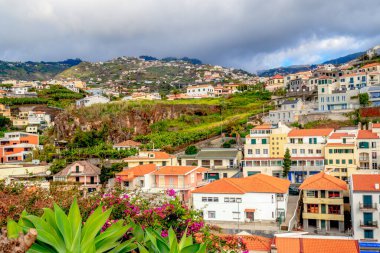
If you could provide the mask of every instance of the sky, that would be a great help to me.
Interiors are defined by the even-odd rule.
[[[319,63],[326,60],[365,50],[374,46],[380,44],[380,0],[214,0],[33,0],[0,0],[0,60],[15,61],[54,61],[75,58],[90,61],[103,61],[122,56],[150,55],[157,57],[181,57],[186,56],[199,59],[206,63],[244,69],[251,72],[285,65]]]

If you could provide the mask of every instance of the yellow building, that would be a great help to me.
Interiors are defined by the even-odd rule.
[[[329,172],[329,175],[335,176],[345,181],[347,181],[352,174],[356,172],[357,168],[357,149],[355,144],[356,138],[355,130],[350,132],[336,132],[332,134],[329,138],[325,147],[325,172]]]
[[[303,204],[303,210],[302,214],[304,230],[312,229],[312,230],[316,229],[325,232],[332,230],[336,230],[340,232],[344,232],[344,194],[347,194],[347,186],[346,182],[328,174],[321,172],[306,179],[298,188],[302,190]]]
[[[291,129],[289,128],[285,125],[280,122],[279,122],[277,128],[272,129],[272,132],[270,136],[270,144],[269,142],[270,148],[270,157],[273,158],[283,158],[285,153],[285,148],[284,148],[287,142],[287,136]]]
[[[11,116],[11,111],[9,106],[2,104],[0,104],[0,115],[2,115],[2,116],[10,118]]]

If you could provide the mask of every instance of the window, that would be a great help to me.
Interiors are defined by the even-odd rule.
[[[307,204],[307,212],[310,213],[319,213],[319,211],[318,204]]]
[[[310,190],[308,191],[307,192],[307,197],[313,197],[318,198],[318,191],[314,191]]]
[[[162,162],[162,166],[166,166],[166,163],[168,162],[164,161]]]
[[[377,159],[377,152],[372,152],[372,159]]]
[[[80,178],[78,177],[76,177],[76,182],[79,182],[80,180]]]
[[[139,162],[139,165],[143,165],[143,162]]]
[[[349,164],[353,164],[353,160],[351,159],[348,160]]]
[[[208,218],[211,218],[209,219],[214,218],[216,217],[215,211],[208,211]]]
[[[373,239],[374,238],[373,231],[374,230],[364,230],[364,238],[367,239]]]
[[[214,166],[222,166],[223,165],[223,161],[221,160],[214,160]]]
[[[278,201],[284,201],[284,194],[276,194],[277,200]]]
[[[252,154],[252,149],[248,149],[248,154]]]
[[[340,160],[338,159],[336,159],[336,164],[340,164]]]
[[[77,165],[75,169],[76,169],[76,173],[79,173],[79,166]]]
[[[214,197],[213,200],[213,202],[219,202],[219,198],[218,197]]]
[[[262,144],[267,144],[267,139],[262,139]]]
[[[207,202],[207,197],[202,197],[202,202]]]
[[[229,198],[227,197],[225,197],[224,200],[224,202],[228,203],[229,202]]]
[[[329,191],[328,196],[330,198],[339,198],[340,197],[340,193],[337,191]]]
[[[308,149],[308,154],[313,154],[313,149]]]
[[[256,144],[256,139],[251,139],[251,144]]]
[[[230,198],[230,202],[233,203],[237,202],[236,201],[236,199],[234,198]]]
[[[263,154],[268,154],[268,149],[263,149]]]
[[[297,149],[292,149],[292,154],[297,154]]]
[[[331,159],[329,159],[329,163],[330,165],[333,164],[333,160]]]
[[[372,142],[371,145],[372,148],[376,148],[376,142]]]
[[[300,154],[305,154],[305,149],[300,149]]]
[[[259,155],[260,153],[260,149],[256,149],[255,151],[256,155]]]
[[[316,154],[321,154],[322,152],[322,150],[318,149],[316,149]]]
[[[346,160],[344,159],[342,159],[342,164],[346,164]]]
[[[340,209],[340,205],[329,205],[328,208],[328,213],[331,214],[341,214]]]

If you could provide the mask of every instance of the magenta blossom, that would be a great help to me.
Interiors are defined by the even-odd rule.
[[[168,189],[166,193],[167,195],[171,197],[175,197],[176,195],[176,191],[173,189]]]
[[[163,237],[168,237],[168,231],[166,230],[162,230],[161,235]]]

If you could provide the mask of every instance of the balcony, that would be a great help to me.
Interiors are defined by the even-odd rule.
[[[343,203],[343,198],[319,198],[307,197],[302,201],[306,204],[320,204],[337,205],[342,205]]]
[[[372,203],[366,204],[368,203],[363,203],[359,202],[359,210],[364,211],[376,211],[377,209],[377,203]]]
[[[344,221],[344,215],[342,214],[332,214],[314,213],[310,213],[304,212],[302,215],[304,219],[309,219],[326,220],[333,220]]]
[[[373,229],[378,228],[378,222],[376,221],[364,221],[360,220],[360,227],[362,228],[369,229]]]

